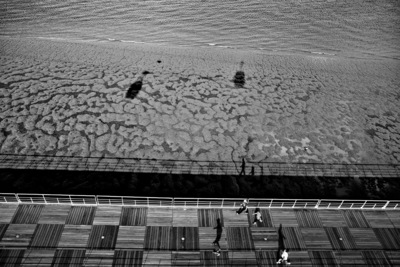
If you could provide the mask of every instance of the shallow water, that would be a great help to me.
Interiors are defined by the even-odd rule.
[[[11,36],[101,40],[107,41],[146,42],[151,43],[194,46],[208,46],[246,50],[250,49],[304,53],[322,53],[339,56],[368,58],[385,57],[400,59],[400,2],[396,0],[367,1],[363,0],[304,1],[296,0],[285,1],[265,0],[214,1],[206,0],[169,0],[149,1],[145,0],[131,1],[106,1],[102,0],[84,1],[67,1],[49,0],[43,1],[1,0],[0,29],[1,35]]]

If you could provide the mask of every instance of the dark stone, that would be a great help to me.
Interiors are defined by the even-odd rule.
[[[161,60],[157,60],[157,63],[161,63]]]
[[[142,74],[145,75],[150,74],[150,72],[148,71],[143,71]]]
[[[126,98],[134,99],[137,95],[141,89],[143,84],[142,79],[140,79],[131,85],[126,94]]]

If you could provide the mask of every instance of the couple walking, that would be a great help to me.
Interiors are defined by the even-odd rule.
[[[259,208],[256,208],[254,213],[252,214],[254,217],[253,225],[258,226],[258,223],[262,223],[262,215]],[[239,208],[236,212],[237,215],[240,215],[244,210],[247,215],[248,213],[248,204],[249,200],[247,199],[245,199],[241,204]]]

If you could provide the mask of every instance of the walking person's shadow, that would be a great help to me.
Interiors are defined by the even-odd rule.
[[[278,248],[276,256],[277,256],[276,258],[277,262],[281,257],[282,252],[285,248],[284,242],[285,241],[283,240],[287,238],[283,235],[282,230],[282,224],[280,224],[280,226],[278,230]]]

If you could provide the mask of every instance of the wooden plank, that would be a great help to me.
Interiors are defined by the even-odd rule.
[[[45,250],[41,249],[39,250],[26,250],[21,264],[21,267],[44,266],[51,266],[56,250],[52,249],[53,250]]]
[[[308,251],[295,251],[289,250],[289,253],[288,251],[289,256],[288,258],[292,266],[311,267],[312,267],[316,265],[312,265],[312,262],[309,254]]]
[[[72,206],[62,205],[46,205],[43,209],[40,216],[38,223],[41,224],[65,224],[67,218],[70,210]]]
[[[332,251],[309,251],[310,258],[313,265],[318,266],[325,266],[329,267],[333,266],[337,266],[338,263],[336,258]]]
[[[333,253],[339,266],[365,266],[367,265],[365,261],[364,262],[364,257],[362,256],[361,251],[351,251],[342,250],[338,251],[334,251]]]
[[[83,262],[83,266],[92,267],[112,267],[114,259],[114,250],[107,250],[101,249],[103,250],[86,250],[85,257]]]
[[[73,206],[70,211],[66,220],[66,224],[73,225],[92,225],[96,208],[97,207],[89,206]]]
[[[255,251],[230,251],[228,252],[229,262],[230,266],[257,266],[257,262],[256,258]]]
[[[325,229],[317,228],[300,228],[303,238],[304,241],[308,250],[313,250],[311,249],[318,250],[332,250],[332,246],[329,240],[328,236],[324,230]]]
[[[61,248],[86,248],[91,230],[92,226],[88,225],[65,225],[64,229],[61,236],[60,241],[58,246]]]
[[[362,211],[358,210],[342,210],[340,211],[346,222],[348,227],[351,228],[366,228],[370,227],[370,226],[364,215]]]
[[[284,237],[283,240],[284,247],[289,249],[292,250],[306,250],[306,244],[301,229],[298,227],[283,227],[282,229],[282,233]]]
[[[174,208],[173,211],[173,220],[172,225],[174,226],[178,226],[197,227],[198,225],[198,213],[197,209],[192,209]]]
[[[146,230],[146,226],[120,226],[119,228],[118,235],[115,248],[120,249],[143,249],[144,247],[144,242]]]
[[[30,247],[35,248],[53,248],[57,247],[59,241],[64,227],[64,225],[58,224],[38,224],[35,230],[32,240],[30,244]]]
[[[302,209],[297,209],[295,210],[294,210],[297,220],[299,224],[299,227],[306,228],[315,228],[322,227],[322,223],[319,217],[318,211],[316,210]]]
[[[373,230],[375,234],[385,250],[400,250],[400,229],[394,228],[373,228]]]
[[[226,232],[228,244],[228,248],[231,250],[250,250],[254,249],[254,246],[251,235],[250,230],[248,227],[226,227]]]
[[[148,208],[147,219],[147,226],[172,226],[172,208]]]
[[[350,232],[353,237],[357,247],[357,249],[382,249],[382,247],[373,230],[374,229],[350,228]]]
[[[385,252],[386,256],[389,260],[391,262],[392,266],[400,266],[400,251],[389,251]]]
[[[115,250],[114,255],[112,267],[140,267],[142,266],[143,256],[143,251],[133,250]]]
[[[121,216],[122,208],[121,206],[98,206],[96,210],[95,217],[94,215],[93,225],[119,225]]]
[[[9,224],[14,216],[15,213],[18,207],[18,204],[5,204],[1,203],[0,206],[0,215],[1,213],[0,219],[0,223],[5,224]]]
[[[224,209],[223,212],[224,227],[249,227],[249,223],[248,214],[247,214],[244,212],[239,215],[234,211],[229,209]]]
[[[8,224],[0,224],[0,240],[2,239],[8,227]]]
[[[367,263],[367,266],[375,267],[382,266],[391,266],[389,260],[386,256],[386,254],[382,251],[376,251],[373,250],[369,251],[361,251],[362,254],[366,263]]]
[[[199,248],[199,234],[198,227],[173,227],[172,229],[170,241],[170,248],[173,250],[198,250]]]
[[[113,249],[115,248],[116,240],[117,239],[119,226],[109,225],[93,225],[89,237],[87,247],[90,249]]]
[[[212,244],[216,238],[217,234],[216,235],[216,230],[211,227],[199,227],[199,249],[202,250],[209,250],[214,248],[214,245]],[[227,239],[226,234],[226,228],[223,228],[222,234],[219,243],[222,250],[226,250],[228,247]]]
[[[152,266],[150,267],[162,266],[164,267],[171,266],[171,256],[172,258],[171,252],[167,251],[168,252],[154,251],[144,251],[143,256],[143,266]]]
[[[267,249],[271,250],[278,249],[278,233],[275,227],[254,227],[250,229],[254,246],[255,249],[257,250],[261,249],[265,250]],[[267,238],[267,240],[264,239]]]
[[[277,252],[272,250],[265,250],[267,251],[262,250],[260,251],[256,251],[255,253],[258,265],[259,266],[275,266],[277,261]]]
[[[145,241],[144,249],[147,250],[169,250],[170,248],[170,243],[172,228],[171,226],[147,226],[146,228]]]
[[[354,240],[350,232],[349,228],[345,227],[326,227],[325,230],[327,234],[331,244],[334,249],[339,250],[351,250],[356,249],[356,245]]]
[[[200,251],[172,251],[172,256],[171,254],[172,260],[172,266],[188,266],[186,267],[192,266],[196,266],[196,267],[200,266]]]
[[[288,209],[271,209],[270,211],[274,227],[278,227],[281,223],[284,227],[297,227],[299,226],[294,210]]]
[[[222,251],[219,257],[218,255],[214,254],[212,250],[208,251],[201,251],[200,254],[200,260],[201,264],[200,266],[208,267],[209,266],[230,266],[229,263],[229,256],[227,251]]]
[[[394,227],[399,228],[400,228],[400,211],[386,211],[386,213],[389,218],[394,226]]]
[[[18,207],[11,222],[13,224],[35,224],[38,222],[41,212],[44,207],[44,205],[27,204],[22,204],[18,206]]]
[[[119,224],[123,226],[146,226],[147,214],[147,208],[139,208],[127,207],[123,207],[122,210]]]
[[[386,212],[384,211],[363,211],[363,213],[370,226],[370,227],[377,228],[394,228],[394,226],[391,221]]]
[[[324,227],[347,227],[346,221],[344,219],[340,211],[336,210],[318,210],[318,214],[321,220],[323,228]]]
[[[35,224],[10,224],[7,229],[0,242],[0,247],[12,248],[13,247],[27,248],[29,245],[32,239],[36,226]]]
[[[20,266],[21,263],[23,259],[23,257],[25,250],[17,249],[0,249],[0,266],[12,267],[15,266]]]
[[[201,227],[215,227],[217,223],[216,222],[217,219],[219,218],[221,221],[221,225],[224,226],[224,221],[222,209],[199,209],[197,210],[198,214],[198,226]]]
[[[62,249],[58,249],[60,250],[56,250],[53,260],[53,261],[51,266],[57,267],[78,266],[83,266],[83,264],[85,257],[85,250],[80,250]]]

